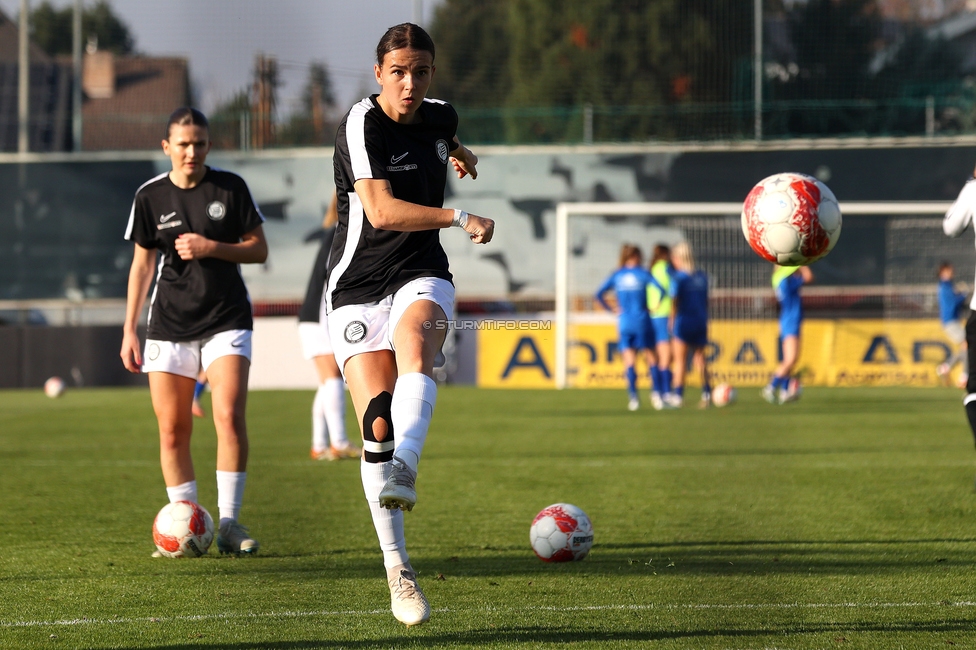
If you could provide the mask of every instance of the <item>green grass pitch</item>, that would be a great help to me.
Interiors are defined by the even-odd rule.
[[[808,389],[800,402],[776,408],[762,402],[756,389],[740,391],[739,402],[727,409],[627,412],[623,391],[492,391],[450,386],[441,390],[419,477],[419,504],[407,517],[408,548],[434,612],[429,624],[409,630],[392,619],[381,559],[361,490],[358,462],[314,462],[308,459],[311,392],[252,392],[249,403],[251,462],[242,520],[263,545],[257,558],[209,556],[191,560],[151,559],[151,521],[165,500],[149,392],[138,389],[71,390],[55,401],[36,391],[0,391],[0,648],[472,648],[488,646],[510,648],[919,648],[976,646],[976,457],[958,391],[947,389]],[[587,510],[595,526],[595,546],[583,562],[548,566],[528,549],[528,526],[538,509],[563,500]],[[194,448],[201,502],[216,515],[213,424],[197,420]]]

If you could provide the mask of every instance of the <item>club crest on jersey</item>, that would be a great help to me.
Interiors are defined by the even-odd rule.
[[[220,201],[214,201],[207,205],[207,214],[210,219],[214,221],[221,221],[226,215],[226,206]]]
[[[348,323],[344,330],[344,338],[347,343],[354,344],[358,343],[364,340],[368,332],[367,325],[361,321],[353,321]]]
[[[439,139],[436,143],[435,146],[437,154],[442,163],[447,163],[449,156],[449,152],[450,150],[447,142],[443,139]]]

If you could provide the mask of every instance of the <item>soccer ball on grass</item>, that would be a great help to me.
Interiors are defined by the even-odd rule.
[[[162,555],[173,558],[190,557],[198,557],[206,554],[214,538],[214,525],[211,515],[200,505],[190,501],[177,501],[168,504],[159,511],[153,523],[153,540],[157,548]]]
[[[64,381],[59,377],[53,376],[46,380],[44,387],[44,391],[47,396],[51,398],[56,398],[60,396],[64,393],[66,386]]]
[[[532,523],[530,530],[530,542],[533,550],[540,559],[547,562],[561,562],[581,560],[586,557],[592,546],[593,540],[593,529],[589,517],[579,508],[570,504],[558,503],[549,506],[538,513]]]
[[[737,395],[736,389],[726,383],[721,383],[714,387],[711,394],[712,402],[716,407],[725,407],[735,402]]]
[[[836,198],[827,186],[815,178],[798,173],[780,173],[761,180],[750,192],[745,200],[741,216],[742,230],[750,246],[758,255],[771,262],[785,266],[807,265],[827,255],[836,244],[841,233],[842,217]]]

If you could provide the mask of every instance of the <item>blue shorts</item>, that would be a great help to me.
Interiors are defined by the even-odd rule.
[[[665,316],[653,318],[651,320],[655,343],[665,343],[669,341],[671,337],[671,333],[669,327],[669,318]]]
[[[697,347],[701,347],[708,344],[707,328],[701,329],[698,328],[685,330],[677,327],[674,333],[675,338],[679,339],[690,346]]]
[[[780,321],[780,336],[784,338],[788,336],[793,336],[800,337],[801,321],[792,319]]]
[[[643,323],[635,323],[619,326],[619,335],[618,350],[632,349],[636,350],[647,349],[653,349],[654,345],[654,333],[648,322]]]

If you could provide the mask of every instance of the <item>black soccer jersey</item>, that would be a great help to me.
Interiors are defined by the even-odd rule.
[[[318,253],[314,262],[305,297],[298,314],[298,322],[305,322],[316,323],[320,322],[321,303],[327,274],[327,267],[331,248],[336,228],[333,226],[324,230]]]
[[[362,204],[355,192],[354,183],[362,179],[384,179],[390,182],[394,198],[429,207],[442,208],[447,177],[449,153],[453,148],[458,121],[457,114],[448,103],[426,98],[418,110],[419,121],[409,124],[399,124],[387,116],[377,102],[376,94],[356,104],[341,121],[337,133],[334,161],[339,219],[331,253],[326,299],[328,311],[347,305],[376,302],[391,294],[410,281],[422,277],[436,277],[451,281],[447,257],[440,243],[438,229],[415,232],[400,232],[374,229],[365,215]]]
[[[195,233],[212,240],[227,243],[239,243],[243,235],[262,225],[264,218],[254,201],[244,180],[236,174],[208,167],[206,174],[198,185],[189,189],[182,189],[173,184],[168,173],[153,178],[138,189],[131,210],[125,238],[145,248],[159,248],[160,258],[150,305],[147,338],[168,341],[186,341],[197,340],[231,329],[253,329],[251,304],[238,264],[213,258],[183,261],[175,251],[175,241],[182,233]]]

